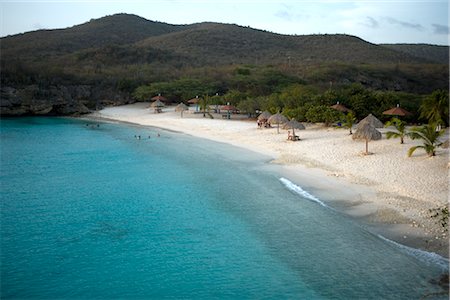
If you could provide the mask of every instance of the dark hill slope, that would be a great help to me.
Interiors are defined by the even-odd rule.
[[[306,35],[300,36],[282,35],[232,24],[204,23],[188,25],[173,25],[147,20],[134,15],[119,14],[98,19],[66,29],[36,31],[0,39],[1,53],[0,59],[1,67],[1,114],[8,115],[37,114],[67,114],[81,112],[97,107],[133,102],[132,94],[137,87],[157,83],[169,83],[181,79],[197,80],[199,86],[203,86],[214,80],[214,86],[224,92],[237,87],[246,93],[245,87],[252,86],[259,92],[276,90],[279,82],[296,82],[322,89],[333,82],[337,85],[361,84],[370,89],[389,90],[426,94],[438,88],[448,88],[448,64],[436,63],[430,64],[429,55],[423,55],[372,44],[353,36],[345,35]]]
[[[450,63],[449,62],[449,46],[443,46],[424,44],[381,44],[381,46],[400,52],[408,54],[416,57],[425,59],[431,62],[446,64]]]
[[[184,30],[164,35],[154,36],[137,43],[139,48],[151,47],[173,52],[183,56],[189,56],[196,65],[211,64],[228,64],[232,63],[255,64],[291,64],[329,62],[364,63],[373,64],[398,63],[423,63],[424,59],[366,42],[357,37],[346,35],[307,35],[299,36],[281,35],[236,25],[212,23],[193,24]]]
[[[69,28],[52,30],[40,30],[23,34],[5,37],[1,39],[2,55],[7,56],[12,55],[26,57],[47,57],[69,53],[84,49],[90,48],[101,47],[109,45],[126,45],[147,38],[147,37],[160,35],[184,29],[184,26],[180,26],[150,21],[134,15],[122,14],[109,16],[98,19],[94,19],[86,23]]]

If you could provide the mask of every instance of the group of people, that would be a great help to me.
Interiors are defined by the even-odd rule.
[[[267,120],[257,120],[258,129],[259,128],[269,128],[271,127],[270,122],[269,124]]]
[[[140,140],[141,140],[141,135],[134,135],[134,138]],[[161,134],[157,133],[157,137],[160,137],[160,135]],[[148,135],[148,139],[152,138],[150,137],[152,136]]]
[[[287,139],[289,140],[296,141],[300,140],[299,136],[292,134],[291,135],[291,131],[288,131],[288,137]]]

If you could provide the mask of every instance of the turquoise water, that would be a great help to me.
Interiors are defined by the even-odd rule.
[[[140,298],[241,299],[281,298],[298,299],[414,299],[443,290],[429,282],[448,270],[446,261],[432,255],[411,251],[372,234],[325,205],[327,199],[317,199],[264,165],[267,158],[229,146],[166,131],[121,124],[86,125],[86,121],[58,118],[23,118],[1,120],[1,298],[82,299]],[[141,140],[135,139],[134,135],[141,135]]]

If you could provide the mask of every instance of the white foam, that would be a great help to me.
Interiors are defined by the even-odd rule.
[[[330,208],[330,207],[326,205],[326,204],[316,197],[308,192],[304,190],[299,186],[297,185],[285,178],[280,178],[279,180],[290,190],[309,200],[316,202],[325,207]]]
[[[436,265],[444,270],[449,270],[449,260],[433,252],[429,252],[422,250],[406,246],[386,238],[384,236],[377,234],[378,237],[387,242],[397,247],[402,251],[407,254],[416,258],[421,261],[431,265]],[[299,186],[285,178],[278,179],[290,190],[295,193],[302,197],[320,204],[321,205],[328,208],[331,208],[315,196],[304,190]]]
[[[436,265],[445,270],[449,270],[449,260],[433,252],[429,252],[422,250],[406,246],[386,238],[384,236],[377,234],[378,237],[385,241],[392,244],[401,249],[405,253],[418,259],[419,260],[428,264]]]

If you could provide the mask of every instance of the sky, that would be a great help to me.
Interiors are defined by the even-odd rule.
[[[236,24],[281,34],[303,35],[308,34],[347,34],[357,36],[371,43],[421,43],[443,45],[449,45],[449,23],[448,19],[449,9],[448,0],[356,0],[350,1],[328,0],[259,0],[146,0],[114,0],[110,1],[104,0],[0,0],[1,17],[0,37],[42,29],[53,29],[70,27],[101,17],[118,13],[126,13],[135,14],[149,20],[175,24],[189,24],[207,21]]]

